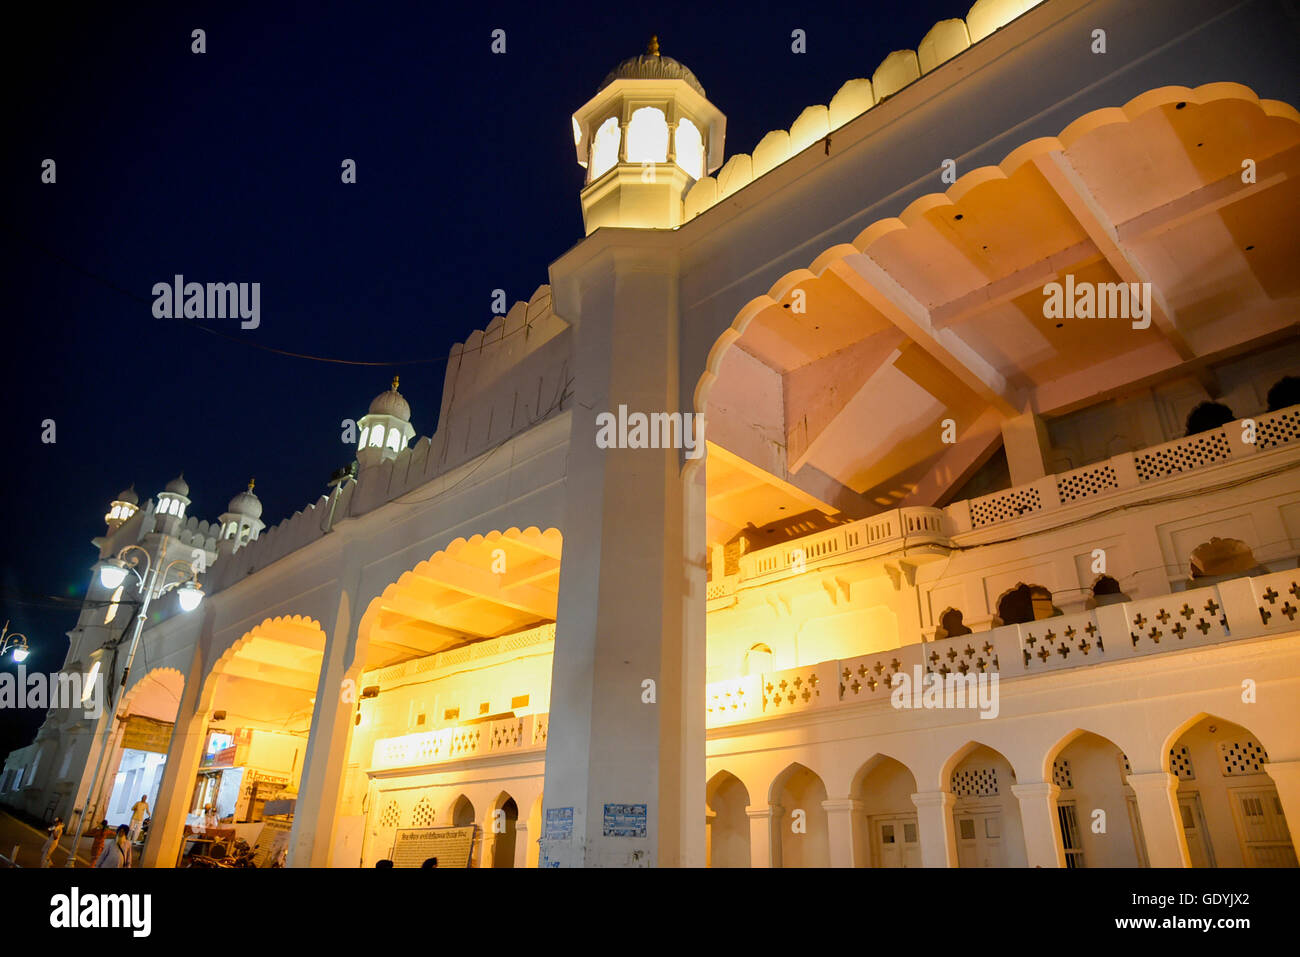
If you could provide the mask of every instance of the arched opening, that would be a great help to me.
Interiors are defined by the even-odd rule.
[[[475,824],[476,819],[474,805],[464,794],[458,796],[452,807],[451,817],[452,825],[456,827],[467,827]]]
[[[1131,867],[1146,866],[1146,855],[1135,794],[1127,784],[1128,760],[1119,747],[1108,739],[1090,732],[1081,732],[1071,737],[1053,756],[1050,781],[1060,789],[1057,801],[1057,826],[1067,868]]]
[[[698,180],[704,176],[704,143],[699,129],[689,118],[681,117],[677,123],[674,140],[675,161],[679,167],[694,179]]]
[[[746,654],[744,669],[744,675],[760,675],[764,672],[773,670],[773,654],[771,648],[762,642],[752,646]]]
[[[1167,769],[1178,778],[1178,811],[1193,867],[1297,867],[1297,856],[1293,836],[1295,822],[1288,822],[1275,784],[1268,772],[1268,754],[1258,738],[1247,727],[1213,716],[1205,716],[1179,734],[1167,755]]]
[[[223,840],[243,840],[253,847],[266,827],[291,826],[308,747],[327,636],[313,618],[295,615],[266,619],[237,640],[214,666],[203,695],[211,704],[196,778],[191,783],[184,824],[187,834]],[[188,841],[181,841],[181,856],[196,848]],[[209,811],[216,816],[216,828],[209,826]]]
[[[1027,859],[1019,803],[1012,790],[1016,776],[1011,764],[1000,752],[976,742],[962,751],[948,779],[949,790],[955,799],[952,816],[957,848],[958,866],[966,868],[1026,867]]]
[[[513,868],[515,864],[518,818],[519,812],[517,804],[513,798],[504,793],[499,797],[495,807],[491,824],[493,835],[491,868]]]
[[[1092,586],[1091,593],[1085,605],[1089,609],[1097,607],[1128,602],[1130,599],[1128,595],[1122,591],[1118,581],[1114,577],[1107,575],[1100,575]]]
[[[910,797],[918,790],[914,775],[906,766],[891,757],[878,755],[863,766],[856,775],[851,795],[861,803],[861,810],[856,812],[854,824],[855,859],[859,867],[902,868],[922,866],[917,810]]]
[[[589,182],[593,182],[618,163],[621,133],[617,117],[608,117],[598,128],[593,138],[590,165]]]
[[[750,802],[748,791],[736,776],[724,770],[711,777],[706,789],[708,825],[707,836],[707,866],[715,868],[745,868],[751,866],[750,827],[746,809]]]
[[[773,859],[783,868],[830,867],[829,831],[826,811],[823,804],[827,799],[826,789],[820,777],[802,764],[795,763],[785,770],[772,786],[772,803],[780,812],[774,816]]]
[[[1201,587],[1245,575],[1267,573],[1267,569],[1260,565],[1248,543],[1235,539],[1222,539],[1215,537],[1195,547],[1190,556],[1191,586]]]
[[[655,107],[643,107],[633,111],[627,130],[626,161],[630,163],[666,163],[669,134],[667,123],[663,111]]]
[[[1002,625],[1020,624],[1053,617],[1060,615],[1061,611],[1053,605],[1051,592],[1045,586],[1020,584],[1001,596],[997,604],[997,616]]]
[[[940,623],[935,634],[935,640],[971,634],[973,630],[964,624],[962,611],[949,607],[940,617]]]
[[[121,733],[111,754],[98,798],[88,806],[85,829],[89,834],[106,819],[111,828],[128,823],[137,838],[146,834],[154,810],[167,759],[167,754],[185,680],[178,670],[159,667],[148,672],[132,686],[117,707],[121,720]],[[142,799],[148,808],[138,819],[133,809]],[[93,762],[88,761],[85,774],[93,774]]]
[[[400,835],[384,831],[380,818],[390,794],[405,805],[426,796],[440,812],[433,828],[477,827],[475,862],[485,867],[536,866],[541,822],[530,817],[519,849],[521,815],[537,813],[519,804],[538,791],[544,771],[549,715],[551,666],[562,544],[558,529],[513,528],[457,539],[401,574],[365,607],[360,630],[365,636],[365,660],[357,680],[360,691],[347,764],[353,777],[337,813],[362,821],[363,862],[384,858]],[[485,764],[490,763],[501,791],[476,791]],[[472,801],[484,810],[479,821]]]

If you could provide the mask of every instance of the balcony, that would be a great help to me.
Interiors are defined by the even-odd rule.
[[[844,660],[825,661],[795,668],[711,683],[706,688],[707,726],[713,727],[847,705],[889,701],[893,674],[912,675],[918,665],[927,674],[997,674],[1002,681],[1187,649],[1300,631],[1300,569],[1288,569],[1262,576],[1235,578],[1210,586],[980,632],[900,647]]]
[[[529,752],[545,753],[549,714],[541,713],[488,722],[450,727],[433,731],[379,739],[374,743],[370,771],[390,771],[421,768],[442,763],[494,756],[523,754]]]
[[[998,526],[1003,535],[1016,520],[1049,517],[1053,511],[1078,504],[1097,504],[1098,511],[1123,501],[1125,496],[1218,465],[1247,462],[1255,456],[1288,447],[1289,453],[1300,449],[1300,405],[1233,422],[1212,430],[1112,458],[974,499],[956,502],[942,509],[930,507],[903,507],[740,556],[738,572],[707,583],[706,598],[710,610],[726,606],[741,588],[770,583],[831,561],[868,560],[906,549],[910,560],[921,558],[928,552],[942,556],[960,536],[963,544],[980,544],[979,532]],[[1252,444],[1242,440],[1252,425],[1256,439]]]

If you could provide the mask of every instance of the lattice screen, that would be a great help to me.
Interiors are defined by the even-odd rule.
[[[1195,469],[1228,459],[1230,452],[1229,442],[1224,431],[1220,429],[1189,437],[1175,444],[1133,454],[1139,481],[1144,482]]]
[[[1010,490],[970,501],[971,518],[973,527],[979,527],[996,523],[1040,510],[1042,506],[1038,490],[1034,486]]]
[[[997,796],[999,792],[996,769],[992,767],[982,767],[953,772],[951,784],[951,793],[957,798]]]
[[[1257,423],[1256,445],[1259,449],[1264,450],[1300,440],[1300,408],[1292,407],[1258,418]]]
[[[1194,780],[1195,776],[1189,750],[1185,745],[1170,750],[1170,769],[1179,779],[1188,780]]]
[[[1090,497],[1120,487],[1114,468],[1109,463],[1090,468],[1081,469],[1062,475],[1058,479],[1058,491],[1062,503],[1069,503]]]
[[[380,819],[380,825],[384,827],[394,828],[398,827],[400,820],[400,808],[396,801],[390,801],[383,813]]]
[[[433,825],[435,814],[434,808],[426,796],[420,800],[415,806],[412,813],[412,827],[428,827]]]
[[[1267,753],[1257,741],[1247,738],[1231,742],[1220,742],[1218,746],[1223,766],[1224,776],[1249,775],[1263,772],[1268,759]]]
[[[1070,765],[1068,759],[1059,759],[1054,762],[1053,766],[1052,779],[1054,784],[1062,789],[1071,789],[1073,786]]]

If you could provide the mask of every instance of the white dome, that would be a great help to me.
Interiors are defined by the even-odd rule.
[[[183,472],[167,484],[164,490],[166,492],[175,494],[181,496],[188,497],[189,488],[188,484],[183,477]]]
[[[410,421],[410,406],[397,390],[399,381],[398,377],[394,377],[390,390],[380,394],[371,403],[368,411],[372,414],[378,414],[389,415],[405,421]]]
[[[262,505],[259,499],[253,492],[254,483],[251,479],[247,490],[236,495],[228,504],[228,512],[259,520],[262,512]]]
[[[138,496],[134,489],[133,485],[120,492],[114,501],[134,505],[138,505]]]

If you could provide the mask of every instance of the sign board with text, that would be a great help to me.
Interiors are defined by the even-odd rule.
[[[478,830],[477,826],[471,825],[462,827],[415,828],[397,830],[392,857],[394,868],[419,868],[428,858],[437,858],[439,868],[469,868]]]

